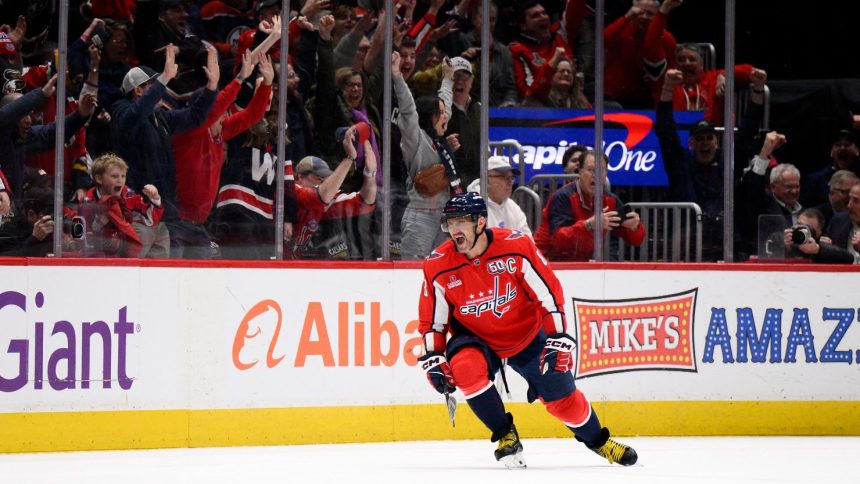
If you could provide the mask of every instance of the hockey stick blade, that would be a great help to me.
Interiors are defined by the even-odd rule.
[[[455,427],[455,414],[457,403],[456,399],[446,391],[444,394],[449,418],[453,427]]]

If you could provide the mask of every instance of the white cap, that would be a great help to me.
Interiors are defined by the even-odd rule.
[[[492,170],[505,171],[511,171],[515,174],[519,174],[519,170],[512,167],[507,157],[495,155],[488,158],[488,171]]]
[[[137,87],[155,78],[160,74],[146,66],[141,66],[139,67],[135,67],[129,70],[125,76],[122,83],[122,93],[127,94]]]
[[[454,72],[461,70],[467,71],[472,76],[472,67],[470,62],[466,59],[462,57],[455,57],[450,59],[450,65],[454,68]]]

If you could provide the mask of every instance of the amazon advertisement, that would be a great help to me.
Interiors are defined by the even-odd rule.
[[[0,412],[363,406],[439,403],[416,362],[421,346],[416,317],[421,275],[418,269],[289,269],[82,267],[8,267],[0,294]],[[578,340],[575,371],[579,386],[592,401],[695,400],[860,400],[860,379],[860,300],[857,273],[730,270],[710,271],[658,270],[557,270],[565,291],[568,332]],[[525,383],[508,370],[513,402],[525,402]],[[68,287],[69,280],[88,281],[85,295]],[[474,289],[491,299],[492,287]]]
[[[515,157],[513,164],[525,172],[525,180],[540,174],[559,174],[563,173],[562,156],[568,147],[575,144],[592,147],[594,143],[594,112],[590,110],[506,108],[490,109],[489,136],[492,141],[517,141],[524,147],[524,162]],[[608,169],[610,182],[614,185],[645,186],[664,186],[668,184],[658,140],[654,131],[655,111],[607,111],[604,115],[604,151],[609,159]],[[703,118],[703,112],[675,112],[675,119],[682,145],[686,147],[690,127]]]

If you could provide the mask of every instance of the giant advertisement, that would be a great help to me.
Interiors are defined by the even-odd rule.
[[[514,161],[525,173],[526,181],[538,174],[559,174],[563,172],[562,157],[568,147],[575,144],[592,147],[594,143],[594,111],[588,110],[508,108],[490,108],[489,136],[492,141],[517,141],[524,147],[524,159],[522,163],[517,157]],[[655,111],[609,111],[604,114],[604,151],[609,159],[609,180],[614,185],[649,186],[664,186],[668,184],[658,140],[654,131]],[[686,147],[689,128],[703,118],[703,112],[675,112],[675,119],[682,142]]]
[[[20,267],[6,267],[0,295],[0,413],[109,410],[322,407],[439,403],[415,362],[421,346],[417,333],[416,311],[421,273],[416,269],[308,269]],[[566,295],[569,332],[578,339],[576,372],[580,386],[593,402],[687,400],[730,401],[815,400],[860,401],[859,371],[860,355],[858,273],[845,272],[748,271],[725,266],[720,270],[558,270]],[[525,402],[525,383],[508,371],[513,402]],[[71,286],[68,281],[88,281],[85,288]]]

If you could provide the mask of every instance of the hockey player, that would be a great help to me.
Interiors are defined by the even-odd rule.
[[[528,382],[528,402],[539,399],[550,413],[564,423],[589,449],[615,463],[627,466],[637,463],[637,454],[633,449],[610,439],[608,428],[602,427],[594,410],[582,392],[577,389],[571,371],[576,341],[567,333],[561,284],[530,238],[522,233],[502,228],[487,228],[487,206],[479,194],[469,192],[453,196],[444,207],[441,227],[451,238],[426,257],[423,267],[424,281],[419,304],[420,332],[424,339],[425,353],[419,360],[432,386],[440,393],[449,393],[458,388],[463,392],[471,409],[491,432],[491,442],[499,442],[494,457],[510,468],[524,468],[523,449],[511,414],[506,412],[502,400],[491,380],[502,367],[502,359]]]

